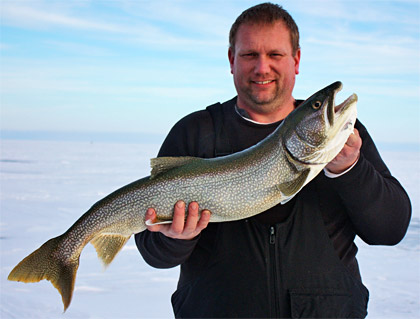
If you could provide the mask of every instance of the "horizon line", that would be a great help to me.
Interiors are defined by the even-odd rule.
[[[128,143],[162,144],[166,136],[166,133],[140,132],[123,132],[119,131],[115,132],[109,131],[67,131],[45,130],[29,130],[25,131],[17,130],[0,130],[0,140],[16,140],[39,141],[75,142],[81,142]],[[401,151],[408,150],[420,152],[420,143],[412,142],[391,142],[378,140],[374,143],[382,150],[388,150]]]

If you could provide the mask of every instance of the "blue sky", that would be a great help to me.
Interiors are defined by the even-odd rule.
[[[2,131],[36,131],[59,132],[96,132],[156,134],[165,135],[175,122],[184,115],[218,101],[224,101],[234,96],[235,92],[227,58],[228,31],[235,18],[245,9],[261,1],[176,1],[111,1],[70,1],[2,0],[0,4],[1,16],[0,61],[1,127]],[[295,98],[306,98],[319,89],[337,80],[344,82],[344,89],[338,96],[339,102],[355,91],[359,97],[358,110],[360,119],[377,142],[397,142],[420,143],[420,2],[416,0],[383,1],[379,0],[294,0],[279,2],[295,19],[300,29],[302,53],[301,65],[294,93]]]

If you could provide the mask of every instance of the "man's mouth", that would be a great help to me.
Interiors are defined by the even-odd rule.
[[[274,80],[268,80],[266,81],[252,81],[252,82],[260,85],[264,85],[274,82]]]

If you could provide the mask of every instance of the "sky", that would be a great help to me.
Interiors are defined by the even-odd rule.
[[[104,133],[124,137],[133,134],[148,136],[156,135],[164,137],[171,127],[183,116],[217,102],[222,102],[236,95],[227,57],[228,33],[233,22],[242,11],[261,1],[232,0],[194,1],[78,0],[74,1],[0,0],[0,126],[3,136],[43,133],[52,136]],[[345,85],[337,97],[339,103],[354,92],[359,96],[358,109],[359,118],[377,143],[420,143],[420,0],[383,1],[379,0],[288,0],[279,2],[295,19],[299,27],[301,37],[302,59],[294,93],[295,98],[304,99],[330,83],[339,80]]]

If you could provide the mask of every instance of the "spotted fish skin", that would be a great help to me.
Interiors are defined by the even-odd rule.
[[[61,294],[65,311],[71,302],[80,255],[86,244],[90,242],[94,245],[99,257],[105,265],[109,264],[132,235],[145,230],[145,212],[150,207],[154,207],[159,222],[171,222],[174,204],[180,199],[188,203],[194,201],[198,202],[201,210],[206,209],[211,211],[210,222],[223,222],[241,219],[256,215],[280,203],[285,203],[293,197],[325,167],[341,150],[353,130],[356,119],[356,108],[357,96],[354,94],[338,106],[334,104],[335,96],[342,86],[341,82],[335,82],[311,96],[290,114],[274,132],[256,145],[238,153],[213,159],[205,159],[190,157],[165,157],[151,160],[152,171],[150,175],[121,188],[96,203],[61,236],[51,239],[19,263],[9,275],[8,280],[27,282],[37,282],[43,279],[51,281]]]

